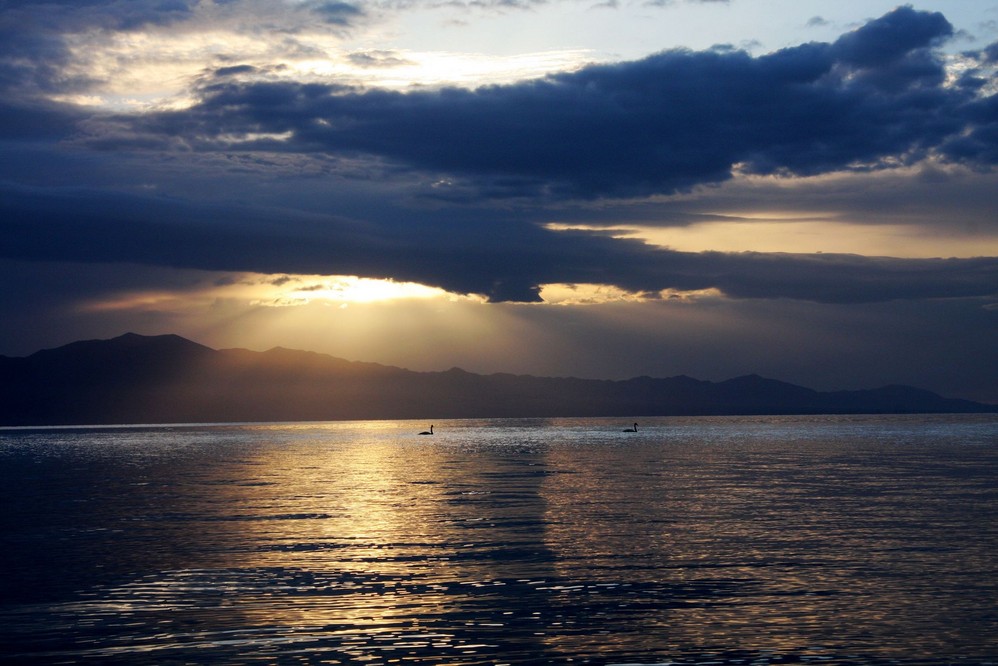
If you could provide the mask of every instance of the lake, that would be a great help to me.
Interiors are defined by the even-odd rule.
[[[437,420],[433,437],[416,435],[431,424],[401,421],[26,429],[0,429],[0,663],[72,663],[585,664],[998,664],[998,416],[927,416],[640,418],[637,433],[620,432],[636,419]]]

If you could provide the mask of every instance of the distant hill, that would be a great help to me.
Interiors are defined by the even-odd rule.
[[[0,357],[0,425],[96,424],[502,417],[705,415],[850,413],[971,413],[998,412],[998,406],[942,397],[931,392],[904,386],[889,386],[873,390],[821,392],[751,374],[717,383],[681,376],[669,378],[639,377],[622,381],[538,377],[506,374],[478,375],[455,368],[442,372],[418,372],[371,363],[352,362],[316,353],[276,348],[261,353],[240,349],[214,350],[175,335],[143,336],[130,333],[110,340],[82,341],[19,358]]]

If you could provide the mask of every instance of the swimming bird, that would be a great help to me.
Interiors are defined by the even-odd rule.
[[[433,425],[431,425],[429,431],[423,431],[417,434],[422,435],[433,435]]]
[[[637,432],[637,423],[633,423],[633,428],[629,428],[622,431],[624,432]]]

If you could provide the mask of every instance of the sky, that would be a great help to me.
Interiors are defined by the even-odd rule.
[[[0,355],[21,356],[81,339],[173,332],[214,348],[296,348],[421,370],[448,369],[613,379],[684,374],[712,381],[753,373],[828,391],[907,383],[951,396],[998,403],[998,1],[882,2],[878,0],[342,0],[0,0]]]

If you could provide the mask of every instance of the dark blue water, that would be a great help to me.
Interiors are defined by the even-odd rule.
[[[7,663],[652,664],[998,664],[998,421],[996,417],[898,416],[659,419],[642,422],[637,433],[621,433],[628,420],[437,421],[434,437],[417,436],[429,423],[397,422],[34,430],[0,430],[0,661]]]

